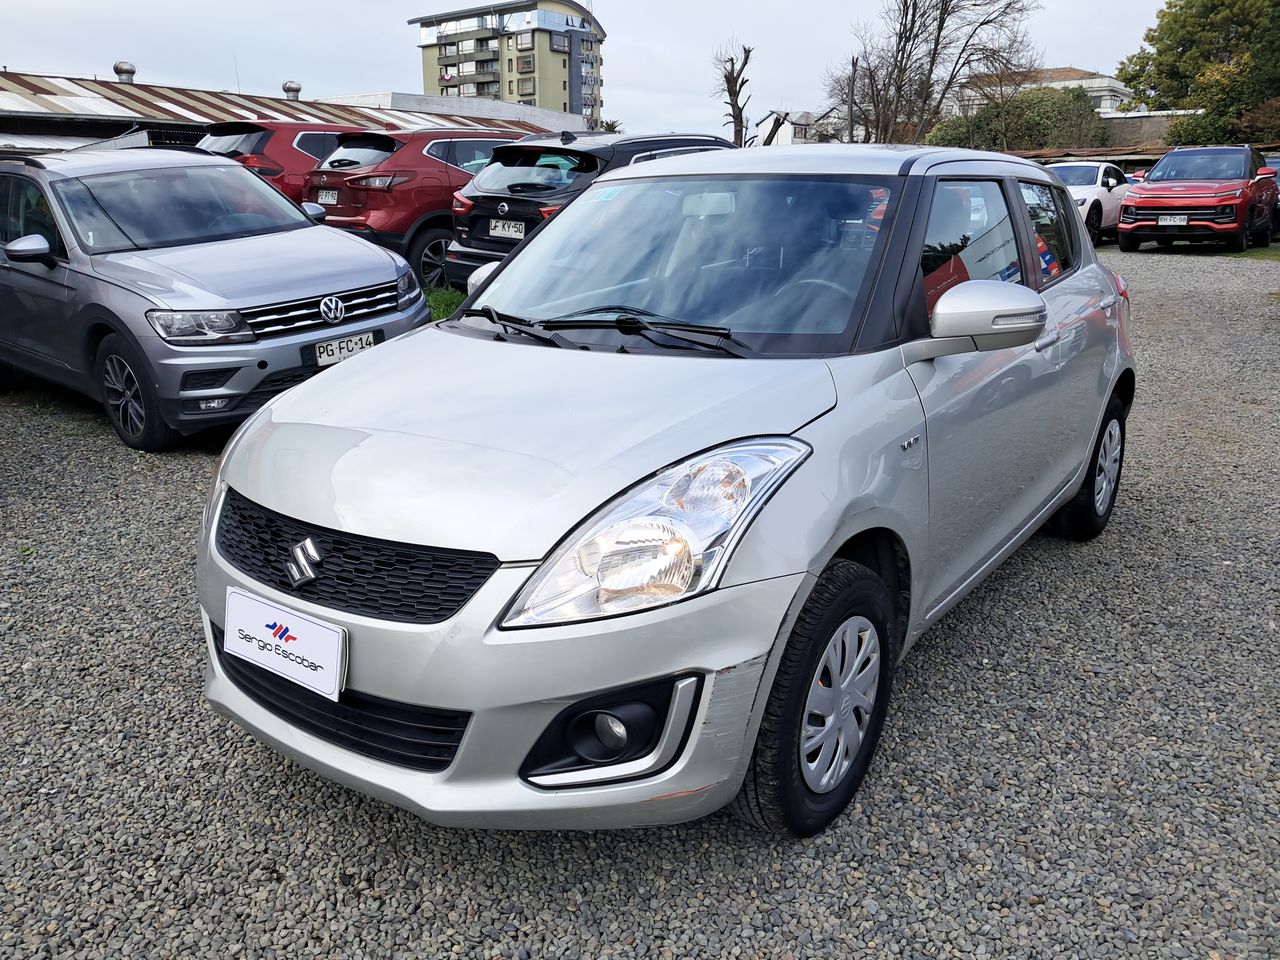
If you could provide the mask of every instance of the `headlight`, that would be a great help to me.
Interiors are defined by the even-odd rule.
[[[1078,207],[1086,205],[1087,198],[1075,198],[1075,203]]]
[[[1238,188],[1233,191],[1224,192],[1217,195],[1218,199],[1227,199],[1238,198],[1242,195],[1243,190]]]
[[[409,269],[397,278],[397,291],[398,299],[397,304],[400,309],[412,305],[420,298],[422,292],[413,269]]]
[[[631,488],[591,516],[544,561],[519,594],[503,622],[503,627],[525,627],[589,620],[662,606],[709,590],[716,585],[734,545],[769,496],[812,450],[802,441],[781,437],[738,441],[692,457]]]
[[[171,343],[190,344],[226,343],[252,341],[256,337],[237,311],[180,312],[151,310],[146,315],[148,320],[162,338]]]

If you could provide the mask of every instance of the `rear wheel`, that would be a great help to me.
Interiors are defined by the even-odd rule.
[[[1106,527],[1113,510],[1122,472],[1125,442],[1125,410],[1120,398],[1113,394],[1108,402],[1084,482],[1075,497],[1058,510],[1051,521],[1051,530],[1063,538],[1078,541],[1090,540],[1100,534]]]
[[[1119,249],[1123,252],[1136,252],[1141,247],[1141,242],[1130,233],[1120,232],[1118,235],[1118,243]]]
[[[158,394],[146,362],[128,340],[119,334],[111,334],[102,341],[97,352],[95,368],[105,411],[119,437],[127,446],[144,451],[158,451],[173,445],[181,436],[164,421],[160,411]]]
[[[448,246],[453,236],[451,231],[437,228],[424,230],[416,236],[409,250],[409,262],[417,273],[419,281],[424,290],[447,286],[448,282],[445,272],[445,266]]]
[[[899,643],[891,594],[883,581],[870,569],[849,561],[834,561],[819,578],[786,644],[761,722],[750,767],[741,790],[731,807],[736,816],[758,829],[809,837],[825,828],[844,811],[864,777],[879,740],[888,707]]]
[[[1095,246],[1098,244],[1101,236],[1101,226],[1102,216],[1101,209],[1095,202],[1090,208],[1086,216],[1085,223],[1086,228],[1091,244]]]

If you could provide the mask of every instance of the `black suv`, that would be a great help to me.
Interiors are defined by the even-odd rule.
[[[486,263],[504,259],[535,228],[581,193],[599,174],[618,167],[676,155],[731,148],[735,144],[715,136],[687,134],[630,135],[564,132],[558,135],[533,135],[495,149],[489,163],[467,184],[454,194],[453,210],[455,238],[447,250],[446,273],[451,283],[462,287],[474,269]]]

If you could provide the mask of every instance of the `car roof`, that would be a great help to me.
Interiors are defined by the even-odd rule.
[[[648,163],[623,167],[602,176],[600,180],[610,180],[649,177],[659,174],[676,176],[685,175],[751,174],[760,175],[814,174],[919,175],[946,164],[983,162],[1018,168],[1019,175],[1039,173],[1041,178],[1051,179],[1039,164],[1006,154],[969,150],[906,145],[807,144],[803,145],[707,151],[654,160]]]
[[[518,140],[521,145],[546,146],[592,153],[606,152],[627,145],[644,145],[673,142],[699,142],[722,146],[733,146],[726,140],[712,135],[691,133],[617,134],[587,131],[567,131],[562,133],[532,134]]]
[[[121,149],[78,150],[37,155],[30,158],[38,163],[46,172],[49,179],[72,178],[105,173],[123,172],[198,165],[239,165],[233,159],[208,153],[198,148],[127,148]],[[16,161],[29,167],[33,165],[22,158],[0,158],[0,165],[7,161]]]

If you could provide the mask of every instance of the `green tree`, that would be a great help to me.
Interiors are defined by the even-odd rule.
[[[1252,63],[1251,95],[1258,96],[1252,103],[1232,104],[1235,117],[1267,96],[1280,94],[1280,5],[1274,0],[1169,0],[1157,16],[1157,24],[1144,34],[1145,46],[1120,63],[1116,76],[1134,91],[1135,98],[1153,109],[1195,107],[1196,86],[1206,69],[1231,64],[1248,54]]]
[[[1106,126],[1094,109],[1087,93],[1081,86],[1066,89],[1032,88],[1021,91],[1006,101],[989,103],[971,116],[956,116],[943,121],[932,130],[925,142],[934,145],[1005,151],[1102,146],[1107,142]]]
[[[606,119],[601,121],[600,130],[605,133],[620,134],[624,132],[621,122],[617,120]]]

